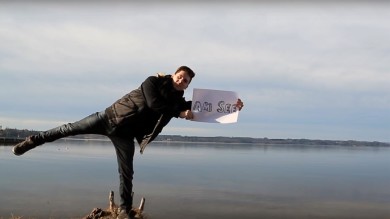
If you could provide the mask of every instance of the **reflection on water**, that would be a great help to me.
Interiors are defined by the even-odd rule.
[[[222,144],[172,143],[154,143],[148,146],[143,156],[136,152],[134,182],[135,200],[137,206],[142,195],[146,198],[146,211],[151,219],[168,218],[225,218],[359,218],[390,218],[390,148],[357,147],[305,146],[266,146],[239,144],[226,145]],[[35,149],[20,157],[14,156],[11,152],[11,147],[0,146],[0,217],[7,218],[13,215],[42,218],[79,218],[86,215],[95,207],[108,208],[108,194],[110,190],[118,191],[118,182],[117,165],[113,147],[109,142],[87,141],[58,141]]]

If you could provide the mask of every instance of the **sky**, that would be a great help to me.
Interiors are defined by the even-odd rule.
[[[163,4],[156,1],[145,1],[141,4],[134,1],[72,1],[68,3],[60,1],[20,1],[16,2],[0,1],[0,125],[5,128],[44,130],[66,123],[76,121],[92,113],[103,110],[125,94],[139,86],[145,78],[158,72],[172,74],[180,65],[187,65],[195,71],[196,76],[185,93],[186,100],[192,99],[192,88],[201,88],[234,91],[238,93],[245,105],[239,116],[238,122],[233,124],[213,124],[174,119],[161,134],[192,136],[217,136],[267,138],[296,138],[338,140],[390,141],[390,4],[383,1],[310,1],[261,1],[195,2],[168,1]]]

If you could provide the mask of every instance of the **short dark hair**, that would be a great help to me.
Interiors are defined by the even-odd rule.
[[[187,73],[190,77],[191,79],[195,77],[195,72],[194,74],[193,70],[186,66],[181,66],[176,70],[175,74],[181,71],[183,71]]]

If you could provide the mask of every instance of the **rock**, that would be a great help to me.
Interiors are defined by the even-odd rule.
[[[85,219],[115,219],[118,215],[118,206],[115,204],[114,199],[114,192],[110,190],[109,199],[109,206],[107,210],[104,210],[100,208],[94,208],[91,213],[84,217],[82,218]],[[140,204],[139,208],[132,209],[136,212],[135,219],[145,219],[147,218],[143,215],[143,211],[145,203],[145,198],[142,198]]]

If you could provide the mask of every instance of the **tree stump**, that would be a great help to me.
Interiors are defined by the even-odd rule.
[[[110,190],[109,197],[109,207],[105,210],[104,210],[100,208],[94,208],[90,214],[82,218],[85,219],[116,219],[118,215],[119,211],[119,206],[116,205],[114,199],[114,192]],[[136,212],[135,219],[145,219],[147,218],[143,215],[143,211],[145,203],[145,199],[146,198],[142,197],[139,207],[140,208],[134,208],[132,209]]]

